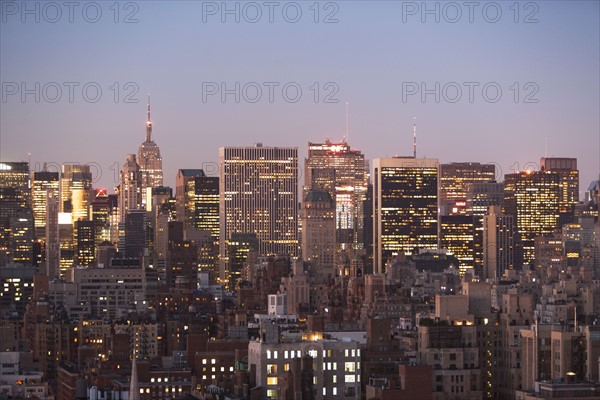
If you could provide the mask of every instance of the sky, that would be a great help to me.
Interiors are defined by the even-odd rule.
[[[90,163],[96,187],[115,188],[119,173],[128,153],[136,153],[145,136],[147,94],[151,94],[153,133],[162,153],[165,185],[173,186],[179,168],[203,168],[210,174],[217,174],[218,147],[251,145],[260,142],[267,146],[298,146],[301,172],[308,142],[339,141],[346,135],[352,148],[363,151],[368,159],[412,154],[413,117],[418,127],[418,156],[437,158],[442,162],[495,162],[499,181],[505,173],[536,168],[542,155],[578,158],[581,193],[600,172],[600,9],[598,1],[472,2],[335,1],[259,2],[154,1],[116,2],[17,2],[1,0],[0,43],[0,161],[31,161],[32,170],[40,170],[45,161],[53,171],[62,163]]]

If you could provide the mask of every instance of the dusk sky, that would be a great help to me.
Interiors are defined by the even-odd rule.
[[[426,3],[429,8],[439,7],[439,23],[433,14],[423,14],[423,2],[363,1],[276,3],[271,24],[266,3],[227,2],[227,8],[240,7],[240,22],[235,22],[235,15],[221,15],[222,2],[180,1],[142,1],[127,3],[97,2],[103,14],[95,24],[95,9],[86,2],[77,3],[71,24],[67,7],[62,7],[62,16],[42,2],[26,2],[30,9],[39,9],[39,19],[24,12],[22,2],[1,1],[0,46],[0,79],[2,83],[0,161],[31,160],[33,169],[39,169],[42,163],[93,163],[102,169],[94,186],[113,189],[117,182],[115,177],[129,153],[136,153],[145,136],[146,96],[151,93],[154,138],[162,151],[165,185],[173,186],[178,168],[207,168],[217,162],[219,147],[249,145],[260,142],[267,146],[298,146],[301,170],[309,141],[341,140],[345,130],[345,103],[349,101],[349,144],[370,158],[412,154],[412,116],[417,118],[418,156],[437,157],[441,162],[464,161],[495,162],[502,168],[498,175],[537,165],[547,142],[548,156],[578,158],[581,193],[600,172],[600,9],[598,1],[489,2],[477,2],[470,22],[469,9],[462,3]],[[236,104],[234,95],[208,94],[212,82],[232,88],[256,81],[263,92],[259,99],[252,83]],[[432,90],[424,99],[407,91],[423,85]],[[22,97],[22,87],[35,90],[38,81],[40,91]],[[76,82],[71,103],[66,82]],[[276,82],[271,103],[266,82]],[[103,91],[97,102],[92,102],[96,86]],[[303,91],[298,101],[292,102],[297,87]],[[435,82],[439,82],[439,102],[435,102]],[[62,86],[62,96],[57,100],[55,86]],[[465,81],[474,88],[472,102]],[[87,101],[81,87],[90,86]],[[256,5],[261,8],[262,16],[256,19]],[[293,23],[298,7],[303,14]],[[315,104],[315,81],[320,89]],[[288,99],[281,89],[288,83]],[[503,14],[496,18],[497,5]]]

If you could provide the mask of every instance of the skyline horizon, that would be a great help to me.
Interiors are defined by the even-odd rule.
[[[332,144],[347,144],[352,151],[358,151],[365,155],[365,160],[368,164],[369,182],[371,178],[373,168],[372,161],[376,159],[391,158],[416,158],[411,155],[398,154],[372,157],[368,157],[363,149],[353,147],[344,135],[341,139],[324,138],[319,141],[308,140],[305,147],[297,146],[279,146],[274,144],[257,141],[246,145],[239,145],[221,146],[216,148],[216,161],[202,161],[200,167],[175,167],[173,174],[164,174],[165,169],[163,166],[163,174],[165,182],[164,187],[175,188],[175,179],[177,172],[182,169],[202,169],[209,176],[219,176],[219,168],[218,153],[220,148],[235,147],[247,147],[284,148],[298,148],[298,185],[303,188],[303,168],[308,151],[308,144],[324,143],[328,141]],[[416,159],[434,159],[438,160],[439,165],[455,163],[470,163],[491,164],[495,166],[496,174],[496,182],[503,182],[506,174],[530,170],[539,172],[541,158],[576,158],[580,179],[580,186],[579,195],[582,200],[590,184],[600,179],[600,166],[596,177],[591,173],[592,178],[588,182],[584,181],[582,171],[579,167],[580,157],[568,155],[542,155],[535,161],[528,161],[521,163],[517,160],[509,166],[521,166],[525,168],[512,169],[506,173],[501,165],[494,161],[485,161],[472,159],[468,160],[454,160],[442,161],[441,157],[422,155],[417,154]],[[74,164],[89,165],[91,166],[93,188],[105,190],[110,194],[114,194],[119,181],[114,180],[114,187],[105,184],[97,185],[99,178],[93,171],[100,171],[100,178],[104,177],[101,166],[94,161],[86,162],[72,162],[68,161],[59,163],[51,161],[36,161],[23,159],[19,160],[4,160],[0,158],[0,162],[29,162],[30,173],[43,171],[43,167],[37,168],[43,165],[55,167]],[[115,178],[120,172],[124,163],[116,161],[111,166],[119,165]],[[151,141],[161,148],[160,144],[155,141],[154,129],[155,123],[152,119],[153,135]],[[131,153],[137,157],[137,152],[124,153],[122,159],[126,160]],[[45,169],[49,172],[56,172],[60,173],[60,169],[55,170]],[[165,158],[161,149],[161,157],[164,165]],[[116,171],[112,167],[109,171]],[[33,163],[35,169],[31,168]],[[414,134],[411,129],[410,134]]]

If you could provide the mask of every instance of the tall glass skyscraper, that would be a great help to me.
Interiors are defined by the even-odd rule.
[[[346,141],[339,143],[334,143],[327,141],[323,143],[308,143],[308,157],[305,161],[304,199],[310,190],[323,190],[327,191],[335,203],[336,240],[338,247],[343,249],[350,248],[360,249],[364,248],[363,237],[364,222],[363,203],[366,198],[369,176],[368,165],[365,161],[364,154],[357,150],[352,150]]]
[[[559,228],[560,194],[561,189],[559,173],[547,171],[522,171],[520,172],[506,175],[504,186],[504,205],[506,214],[515,216],[517,230],[521,237],[523,245],[523,263],[530,263],[534,258],[534,240],[536,236],[550,233]]]
[[[294,147],[263,147],[261,143],[253,147],[230,147],[220,148],[219,154],[220,166],[220,231],[221,279],[227,279],[227,255],[228,243],[234,233],[256,234],[258,241],[259,255],[298,256],[298,149]]]
[[[438,179],[439,164],[437,159],[431,159],[408,157],[374,159],[373,194],[373,207],[374,273],[385,273],[385,266],[389,258],[399,254],[414,253],[419,249],[436,249],[438,245]]]

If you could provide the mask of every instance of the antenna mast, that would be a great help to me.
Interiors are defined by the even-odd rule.
[[[413,158],[416,158],[417,156],[417,145],[416,126],[416,117],[413,117]]]

